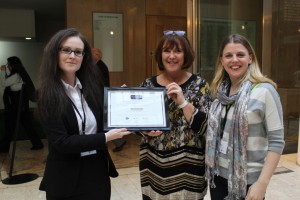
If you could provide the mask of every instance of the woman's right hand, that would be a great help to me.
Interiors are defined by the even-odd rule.
[[[105,133],[106,137],[106,142],[120,138],[121,138],[125,135],[127,135],[131,133],[129,130],[128,132],[126,128],[122,128],[120,129],[113,129]]]
[[[156,131],[151,131],[145,132],[147,131],[142,131],[141,134],[156,137],[154,136],[158,136],[162,134],[163,132],[158,130]]]
[[[185,100],[185,97],[184,97],[182,89],[177,83],[173,82],[171,83],[166,86],[167,92],[168,97],[172,99],[177,105],[181,105]]]

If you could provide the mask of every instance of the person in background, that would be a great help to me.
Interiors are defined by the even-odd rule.
[[[264,199],[267,187],[278,163],[279,159],[284,147],[284,133],[282,108],[279,96],[276,90],[276,84],[271,80],[262,75],[255,53],[252,47],[245,37],[237,34],[227,36],[221,44],[216,64],[215,76],[211,85],[211,92],[214,99],[210,109],[208,123],[206,150],[206,160],[207,170],[206,175],[211,184],[210,192],[212,200],[222,200],[220,199],[237,200],[243,199],[252,200],[259,200]]]
[[[104,87],[110,87],[110,83],[109,72],[107,65],[102,61],[102,50],[101,52],[100,48],[92,48],[92,53],[93,59],[96,64],[99,68],[102,74],[103,81]],[[120,138],[112,141],[114,143],[115,147],[113,150],[115,152],[121,151],[126,143],[126,141],[124,138]]]
[[[49,152],[46,163],[44,175],[40,185],[40,190],[46,191],[46,200],[91,200],[98,199],[109,200],[111,195],[111,190],[110,177],[116,177],[118,174],[107,149],[107,142],[115,139],[120,138],[129,133],[126,128],[114,129],[104,133],[103,128],[103,92],[102,79],[99,71],[93,63],[91,53],[91,49],[87,41],[83,35],[74,28],[67,28],[59,31],[50,39],[45,48],[40,69],[40,85],[37,102],[42,125],[47,136]]]
[[[29,107],[29,100],[35,101],[35,88],[33,83],[21,61],[19,57],[13,56],[8,58],[7,59],[7,65],[1,67],[1,84],[4,88],[3,98],[5,114],[5,132],[4,137],[2,141],[0,141],[0,152],[4,152],[4,153],[9,151],[10,143],[12,139],[15,132],[16,125],[17,121],[17,116],[20,111],[20,122],[27,134],[30,141],[32,145],[31,150],[38,150],[43,148],[44,146],[35,128],[33,121],[33,117]],[[19,104],[22,87],[23,87],[23,93],[22,97],[21,108],[19,108]]]
[[[102,60],[102,50],[101,52],[100,48],[92,48],[92,55],[94,63],[98,66],[102,74],[103,79],[103,83],[104,87],[110,87],[110,82],[109,71],[107,66]]]
[[[144,200],[151,199],[175,200],[178,199],[203,199],[206,194],[207,188],[207,183],[204,176],[205,172],[204,157],[205,159],[205,136],[207,124],[207,115],[211,101],[208,83],[201,77],[186,71],[191,67],[194,60],[194,52],[188,40],[185,36],[185,31],[164,31],[164,35],[159,42],[155,52],[155,59],[162,74],[150,77],[143,81],[140,87],[165,87],[169,98],[167,103],[168,107],[171,131],[158,131],[142,132],[143,137],[140,147],[140,159],[139,163],[142,193]]]

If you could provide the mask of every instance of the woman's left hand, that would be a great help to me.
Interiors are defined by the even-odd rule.
[[[170,84],[166,86],[167,92],[168,97],[172,99],[177,105],[181,105],[185,100],[185,96],[184,98],[183,92],[181,88],[177,83],[174,82],[170,83]]]
[[[265,196],[267,185],[258,181],[254,183],[249,189],[246,197],[245,200],[263,200],[263,199]]]

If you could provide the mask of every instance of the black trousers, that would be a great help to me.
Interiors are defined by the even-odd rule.
[[[91,193],[79,195],[73,196],[72,197],[60,198],[50,196],[47,192],[46,195],[46,200],[97,200],[102,199],[101,195],[100,198],[98,193]],[[103,198],[103,199],[107,199],[105,198],[107,197]]]
[[[19,109],[20,92],[7,91],[3,97],[5,109],[5,131],[3,140],[0,142],[1,146],[0,149],[4,151],[8,151],[9,150],[10,142],[13,138],[15,131],[17,119],[18,112],[20,112],[20,124],[24,129],[27,133],[28,137],[32,144],[32,146],[43,146],[43,144],[33,124],[33,116],[29,109],[29,101],[27,97],[25,95],[23,98],[22,105]]]
[[[228,194],[228,186],[227,179],[224,178],[219,176],[215,176],[214,179],[216,187],[214,188],[209,187],[210,189],[211,200],[224,200],[224,199]],[[251,185],[247,185],[247,193],[249,189]],[[240,199],[243,200],[244,200],[244,198]]]
[[[78,175],[78,179],[70,180],[71,181],[76,181],[77,185],[73,193],[66,197],[61,197],[61,194],[51,194],[46,191],[46,200],[110,200],[111,196],[111,183],[107,167],[106,160],[102,158],[100,154],[98,155],[97,154],[81,157],[80,170],[79,175],[74,173],[74,177]]]
[[[145,200],[153,200],[151,198],[145,195],[142,195],[142,199]],[[204,200],[202,199],[197,199],[200,200]]]

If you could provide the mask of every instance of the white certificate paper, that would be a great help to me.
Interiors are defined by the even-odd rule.
[[[106,88],[105,93],[105,112],[106,116],[104,116],[106,129],[113,128],[119,128],[124,127],[130,130],[169,130],[169,121],[166,112],[166,102],[165,104],[166,93],[163,88],[156,89],[142,88]]]

